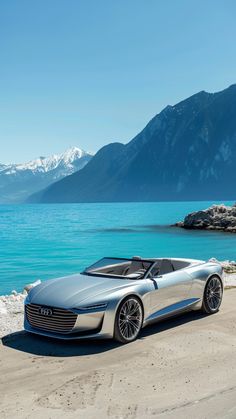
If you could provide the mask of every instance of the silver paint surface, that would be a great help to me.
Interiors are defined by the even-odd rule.
[[[208,262],[185,259],[171,259],[189,262],[190,266],[159,276],[135,280],[82,275],[78,274],[46,281],[33,288],[25,300],[25,304],[37,304],[47,307],[54,307],[66,309],[78,314],[76,323],[72,331],[66,335],[45,331],[31,327],[25,315],[24,328],[29,332],[62,339],[107,338],[112,338],[114,333],[114,325],[117,308],[123,299],[132,294],[141,299],[144,315],[143,327],[155,321],[190,310],[196,310],[201,308],[206,282],[213,275],[217,275],[222,279],[222,267],[216,262]],[[103,304],[100,308],[95,305]]]

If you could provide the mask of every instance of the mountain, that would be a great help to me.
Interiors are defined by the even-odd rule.
[[[40,157],[27,163],[21,164],[10,164],[8,165],[0,164],[0,203],[15,203],[22,202],[30,195],[46,187],[52,183],[83,168],[91,158],[92,154],[84,151],[76,147],[74,147],[61,154],[48,157]]]
[[[124,201],[158,201],[235,199],[236,163],[236,84],[222,91],[215,93],[209,93],[202,91],[173,106],[168,106],[151,120],[145,128],[132,140],[128,144],[112,143],[100,149],[90,162],[82,170],[55,183],[43,191],[30,198],[34,202],[89,202]]]

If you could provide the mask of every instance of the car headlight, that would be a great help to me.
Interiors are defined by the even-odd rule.
[[[74,308],[73,311],[84,313],[85,312],[91,312],[104,311],[107,307],[108,303],[106,302],[102,303],[92,304],[91,305],[81,306],[77,308]]]

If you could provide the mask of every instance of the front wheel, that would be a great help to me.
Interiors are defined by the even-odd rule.
[[[143,313],[142,306],[139,300],[135,297],[127,297],[120,305],[117,311],[115,322],[114,333],[114,339],[122,343],[128,343],[134,341],[138,336],[142,326],[143,320]]]
[[[202,307],[202,311],[208,314],[212,314],[218,312],[222,301],[223,293],[223,288],[222,283],[219,277],[215,276],[212,276],[208,281],[205,288],[203,302]]]

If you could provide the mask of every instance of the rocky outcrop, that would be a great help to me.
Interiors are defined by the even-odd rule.
[[[222,204],[220,205],[214,205],[207,209],[191,213],[186,216],[183,221],[178,222],[174,225],[180,227],[187,229],[195,229],[218,230],[228,232],[236,233],[236,203],[232,207]]]

